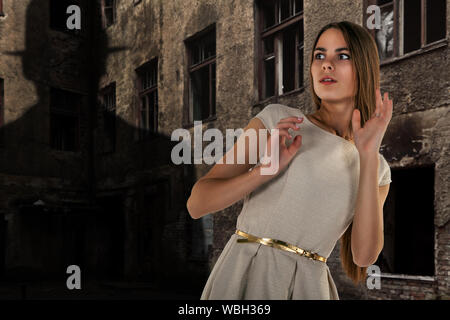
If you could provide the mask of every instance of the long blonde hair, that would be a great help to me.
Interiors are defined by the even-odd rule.
[[[321,100],[314,91],[313,81],[311,71],[311,67],[314,57],[314,50],[322,33],[331,28],[337,29],[341,31],[348,46],[356,77],[356,84],[355,107],[360,111],[361,117],[361,128],[375,111],[376,105],[375,89],[379,88],[379,58],[376,43],[368,31],[362,27],[354,23],[346,21],[331,23],[323,27],[319,32],[316,38],[311,52],[310,69],[310,83],[312,98],[317,108],[320,109],[321,104]],[[341,238],[341,244],[340,255],[342,267],[349,278],[356,284],[364,280],[366,275],[366,267],[359,267],[354,263],[351,248],[351,242],[352,222]],[[351,120],[349,126],[349,131],[353,133]]]

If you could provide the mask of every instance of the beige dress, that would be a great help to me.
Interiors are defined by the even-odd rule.
[[[236,228],[259,237],[267,237],[285,241],[328,258],[335,245],[350,224],[353,218],[359,180],[359,154],[354,144],[321,128],[309,121],[299,109],[279,104],[270,104],[254,117],[261,119],[268,130],[274,128],[280,119],[291,116],[303,116],[304,120],[299,131],[289,130],[293,136],[302,134],[302,145],[295,156],[284,171],[274,178],[256,189],[245,198],[242,210],[238,217]],[[339,299],[338,293],[329,269],[326,263],[258,243],[236,243],[240,235],[233,234],[228,241],[213,268],[201,295],[201,300],[214,299],[260,299],[264,300],[305,299]],[[390,168],[383,156],[379,153],[379,185],[391,183]]]

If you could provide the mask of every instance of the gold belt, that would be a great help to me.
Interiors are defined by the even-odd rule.
[[[237,239],[237,242],[255,242],[272,247],[291,252],[304,256],[312,260],[316,260],[326,262],[327,258],[321,256],[316,253],[305,250],[298,247],[294,245],[287,243],[283,241],[269,238],[260,238],[249,234],[237,229],[235,233],[246,238],[244,239]]]

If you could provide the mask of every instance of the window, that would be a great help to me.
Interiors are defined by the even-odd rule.
[[[103,127],[102,131],[100,134],[101,137],[99,142],[100,144],[99,148],[101,153],[110,153],[115,151],[116,135],[116,87],[114,82],[101,90],[101,116]]]
[[[0,16],[4,16],[3,7],[3,0],[0,0]]]
[[[422,48],[446,37],[446,0],[393,0],[389,1],[383,0],[368,0],[365,5],[379,5],[381,16],[381,29],[370,30],[376,40],[381,60],[387,60],[404,55]],[[367,14],[365,9],[366,16],[365,21],[367,21]]]
[[[158,72],[158,59],[154,59],[137,70],[138,76],[139,103],[138,116],[139,139],[144,139],[154,133],[157,133],[158,129],[158,90],[157,86]]]
[[[81,34],[84,29],[83,8],[83,2],[80,0],[50,0],[50,28],[54,30],[78,35]],[[81,13],[81,30],[75,29],[72,30],[67,28],[67,19],[69,18],[70,14],[67,13],[67,8],[71,5],[76,5],[80,7]]]
[[[51,88],[50,97],[50,143],[52,149],[63,151],[78,151],[79,147],[79,114],[81,102],[82,102],[81,95],[61,89]]]
[[[392,181],[389,194],[384,207],[384,247],[375,264],[379,266],[382,273],[425,276],[433,276],[435,267],[434,262],[434,176],[435,172],[434,166],[427,167],[392,170]],[[420,181],[419,188],[417,182]]]
[[[195,37],[187,40],[186,43],[188,51],[189,93],[189,122],[192,123],[197,120],[209,120],[214,119],[216,112],[216,37],[215,26],[207,29]]]
[[[104,29],[115,23],[116,19],[116,0],[102,0],[102,15]]]
[[[304,38],[303,33],[303,0],[261,0],[258,2],[260,43],[259,80],[259,93],[262,100],[270,97],[284,94],[303,87],[303,54],[304,50],[303,43]]]

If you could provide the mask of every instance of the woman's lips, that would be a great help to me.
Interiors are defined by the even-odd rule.
[[[336,80],[330,77],[325,77],[320,80],[320,83],[325,85],[329,85],[333,84],[337,82]]]

